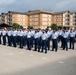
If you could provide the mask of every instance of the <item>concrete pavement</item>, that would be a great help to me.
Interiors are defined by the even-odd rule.
[[[75,71],[76,67],[75,68],[76,64],[76,58],[75,60],[76,56],[76,48],[75,46],[75,50],[71,50],[67,51],[61,50],[59,48],[58,52],[47,51],[49,52],[47,54],[35,52],[33,51],[29,51],[24,48],[24,49],[15,48],[11,47],[5,46],[0,45],[0,75],[76,75],[76,69]]]

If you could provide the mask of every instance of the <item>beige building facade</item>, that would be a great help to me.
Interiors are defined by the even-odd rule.
[[[28,25],[33,26],[33,28],[46,28],[46,27],[51,25],[52,23],[52,13],[46,11],[40,10],[37,10],[33,11],[27,12],[28,18]]]
[[[3,23],[7,24],[8,22],[8,20],[7,13],[2,13],[1,16],[1,23]]]
[[[70,11],[58,12],[52,12],[41,10],[32,10],[34,11],[30,11],[23,13],[10,11],[6,14],[7,13],[2,13],[1,16],[1,23],[5,23],[9,25],[13,25],[13,23],[17,23],[24,27],[25,28],[27,28],[29,25],[36,29],[39,28],[44,29],[48,27],[46,26],[50,26],[52,24],[57,24],[59,28],[60,27],[68,27],[68,28],[72,27],[70,28],[74,27],[72,28],[76,27],[76,12],[72,13]]]
[[[28,24],[28,16],[26,14],[22,13],[9,11],[8,14],[8,23],[9,25],[13,25],[13,23],[17,23],[24,27],[25,28],[27,28]]]

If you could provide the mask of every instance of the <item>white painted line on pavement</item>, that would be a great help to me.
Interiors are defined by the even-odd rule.
[[[21,54],[25,52],[20,52]]]
[[[45,60],[48,58],[44,57],[41,59]]]
[[[9,55],[13,55],[13,53],[9,53]]]
[[[35,56],[32,54],[28,55],[31,56]]]
[[[64,64],[64,62],[62,61],[58,62],[61,64]]]

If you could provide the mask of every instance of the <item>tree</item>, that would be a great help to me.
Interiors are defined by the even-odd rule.
[[[51,29],[57,29],[58,28],[57,24],[51,24],[50,28],[51,26]]]
[[[28,29],[33,29],[33,27],[29,25],[28,24]]]
[[[20,28],[24,28],[22,26],[17,23],[13,23],[12,28],[16,28],[16,29]]]

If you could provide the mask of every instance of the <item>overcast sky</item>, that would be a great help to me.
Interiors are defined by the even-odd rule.
[[[39,9],[46,10],[54,12],[66,11],[67,10],[74,12],[76,11],[76,0],[0,0],[0,13],[5,12],[12,11],[16,11],[25,12],[31,10],[38,10]]]

